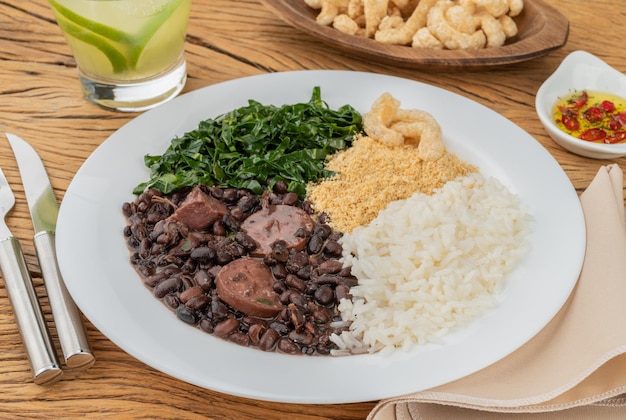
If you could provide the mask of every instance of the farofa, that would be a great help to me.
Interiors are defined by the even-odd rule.
[[[417,148],[411,145],[387,146],[367,136],[361,136],[353,142],[353,146],[330,157],[326,168],[335,172],[335,176],[308,186],[307,195],[318,211],[327,213],[330,218],[330,225],[342,232],[349,233],[358,226],[364,226],[371,222],[390,202],[405,199],[417,192],[432,194],[435,189],[440,188],[448,181],[478,171],[475,167],[460,160],[456,155],[445,152],[441,158],[433,161],[425,161],[419,158]]]

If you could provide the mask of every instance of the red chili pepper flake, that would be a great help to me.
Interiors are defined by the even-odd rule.
[[[612,101],[604,100],[600,105],[603,110],[607,113],[612,113],[614,112],[616,108],[614,103]]]
[[[596,141],[605,139],[607,136],[607,132],[600,128],[592,128],[586,130],[581,133],[580,138],[580,139],[588,141]]]
[[[610,94],[582,91],[578,91],[568,97],[562,98],[558,101],[553,111],[554,120],[561,129],[571,135],[586,141],[611,144],[618,143],[626,143],[626,100]]]
[[[610,135],[603,139],[603,142],[607,144],[614,144],[624,142],[626,139],[626,131],[619,131]]]
[[[580,129],[580,125],[578,121],[578,112],[574,110],[570,109],[563,109],[562,114],[561,121],[568,130],[572,131],[576,131]]]
[[[600,121],[604,118],[605,114],[605,113],[601,107],[597,106],[593,106],[584,111],[583,114],[584,118],[588,121],[592,123]]]
[[[619,130],[624,124],[622,118],[618,115],[614,115],[610,117],[609,125],[609,129],[615,131]]]
[[[580,95],[572,97],[568,101],[569,106],[574,109],[578,109],[586,105],[588,101],[588,95],[587,91],[583,91]]]

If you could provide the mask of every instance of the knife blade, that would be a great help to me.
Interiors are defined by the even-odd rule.
[[[0,170],[0,269],[15,318],[32,370],[34,382],[39,385],[50,384],[59,380],[63,374],[58,362],[54,346],[35,291],[22,251],[19,241],[14,237],[5,222],[5,218],[15,203],[15,198],[1,168]]]
[[[86,369],[93,365],[95,359],[89,344],[80,313],[66,287],[57,263],[55,239],[56,222],[59,208],[45,168],[39,156],[32,146],[19,137],[13,134],[5,133],[8,139],[17,161],[28,204],[35,233],[33,240],[40,266],[60,344],[67,367],[71,369]]]

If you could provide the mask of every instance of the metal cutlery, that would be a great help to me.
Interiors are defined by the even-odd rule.
[[[15,203],[15,197],[2,170],[0,169],[0,267],[6,288],[32,369],[34,382],[38,384],[47,384],[52,383],[60,379],[63,373],[59,365],[46,323],[18,240],[12,235],[4,220]]]
[[[44,165],[37,153],[28,143],[14,134],[5,133],[15,155],[20,172],[35,232],[34,243],[49,300],[53,318],[57,331],[66,366],[71,369],[85,369],[94,364],[95,360],[89,344],[79,311],[66,288],[57,264],[55,241],[56,222],[58,213],[58,204],[55,197]]]

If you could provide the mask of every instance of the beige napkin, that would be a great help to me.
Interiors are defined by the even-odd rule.
[[[506,418],[525,419],[626,419],[626,229],[624,216],[623,173],[618,165],[601,167],[588,189],[580,196],[587,227],[587,243],[584,264],[577,284],[567,303],[549,324],[536,336],[515,352],[485,369],[453,382],[425,391],[381,401],[368,416],[368,420],[451,419],[497,419]]]

